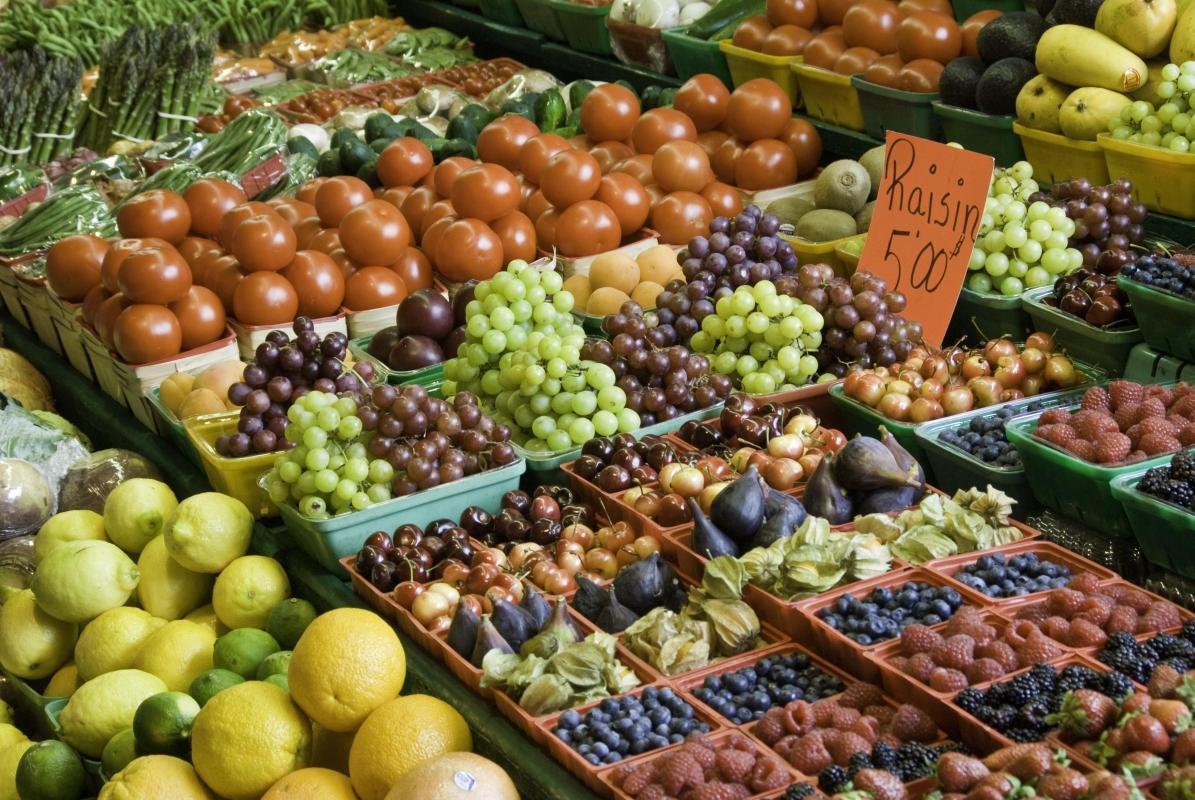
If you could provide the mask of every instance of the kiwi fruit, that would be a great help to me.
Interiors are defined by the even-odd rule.
[[[855,219],[852,215],[840,210],[824,208],[820,208],[804,214],[794,229],[796,236],[811,242],[825,242],[855,235],[859,231]]]
[[[858,232],[866,232],[869,228],[875,205],[874,200],[867,203],[861,211],[855,215],[855,219],[857,226]]]
[[[861,211],[868,200],[872,185],[869,173],[859,162],[847,159],[834,162],[827,166],[817,178],[814,187],[814,200],[818,210],[837,210],[851,216]]]
[[[777,199],[767,206],[766,211],[777,216],[780,221],[781,225],[796,225],[803,215],[815,209],[815,204],[807,198],[792,196]]]
[[[868,173],[871,183],[869,198],[874,200],[877,195],[883,172],[885,160],[885,148],[882,144],[867,151],[859,158],[859,163]]]

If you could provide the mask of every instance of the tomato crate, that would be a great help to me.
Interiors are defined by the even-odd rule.
[[[851,84],[858,93],[865,133],[883,141],[887,131],[904,133],[932,140],[938,140],[941,133],[940,121],[934,113],[932,103],[940,99],[938,92],[911,92],[885,86],[865,80],[861,75],[852,75]]]
[[[963,145],[966,149],[992,156],[998,166],[1008,167],[1025,157],[1020,140],[1013,131],[1014,117],[988,114],[974,110],[948,105],[936,100],[932,105],[941,122],[943,140]]]
[[[1133,532],[1144,555],[1151,563],[1187,578],[1195,581],[1195,512],[1140,491],[1137,487],[1148,468],[1142,467],[1122,474],[1112,480],[1112,494],[1123,506]]]
[[[683,81],[697,74],[711,74],[719,78],[729,89],[734,87],[726,56],[722,51],[718,42],[702,39],[688,35],[683,27],[665,29],[662,35],[678,77]]]

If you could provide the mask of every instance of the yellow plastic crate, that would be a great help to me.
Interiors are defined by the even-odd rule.
[[[1166,149],[1118,140],[1106,133],[1098,135],[1098,143],[1103,151],[1110,179],[1127,178],[1133,183],[1133,197],[1151,210],[1195,220],[1195,153],[1177,153]]]
[[[820,120],[853,130],[864,131],[864,121],[858,91],[852,83],[851,76],[841,75],[822,68],[807,65],[802,61],[790,64],[790,68],[795,74],[807,114]]]
[[[1097,142],[1077,140],[1061,135],[1035,129],[1013,122],[1013,130],[1020,138],[1026,159],[1033,167],[1035,179],[1042,184],[1068,181],[1073,178],[1086,177],[1095,185],[1106,185],[1109,181],[1109,174],[1103,150]]]
[[[272,467],[280,452],[251,455],[239,458],[226,458],[216,452],[215,443],[218,437],[235,433],[240,413],[234,412],[193,417],[183,420],[188,438],[198,454],[206,476],[214,489],[242,501],[257,518],[275,516],[277,511],[267,494],[258,484],[258,478]]]
[[[788,95],[792,101],[794,109],[800,107],[802,98],[797,79],[792,70],[792,66],[803,61],[802,56],[774,56],[736,46],[729,40],[722,40],[717,44],[725,57],[732,81],[735,87],[754,79],[765,78],[777,83]]]

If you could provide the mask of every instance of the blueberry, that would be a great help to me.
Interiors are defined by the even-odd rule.
[[[563,742],[567,744],[571,743],[571,735],[570,731],[559,726],[557,726],[554,730],[555,735]]]
[[[574,709],[569,709],[560,716],[558,723],[560,727],[567,729],[572,729],[577,727],[581,721],[581,715]]]
[[[601,741],[592,746],[591,752],[600,758],[604,758],[610,751],[607,745]]]
[[[595,754],[590,753],[583,756],[585,761],[595,766],[601,765],[601,760]]]
[[[921,623],[928,626],[940,623],[944,620],[936,614],[930,613],[921,618]]]

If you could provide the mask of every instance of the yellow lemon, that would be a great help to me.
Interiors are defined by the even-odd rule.
[[[136,669],[126,669],[104,674],[82,684],[67,702],[59,717],[63,740],[90,758],[97,759],[101,757],[104,747],[110,738],[124,729],[132,727],[136,710],[142,701],[153,695],[167,691],[167,687],[162,680],[155,676]]]
[[[28,741],[28,737],[19,729],[9,723],[0,723],[0,751],[4,750],[10,745],[24,741]]]
[[[184,619],[202,624],[211,628],[219,637],[230,630],[220,622],[217,616],[213,604],[209,604],[202,606],[187,614]]]
[[[39,561],[45,558],[49,552],[63,542],[89,539],[94,540],[106,540],[103,517],[94,511],[83,509],[78,509],[56,513],[39,530],[34,541],[35,559]]]
[[[14,718],[12,709],[4,700],[0,699],[0,723],[12,723]]]
[[[375,708],[397,696],[405,679],[405,654],[395,632],[381,617],[365,609],[343,608],[331,611],[318,617],[307,627],[294,649],[288,672],[291,695],[310,718],[329,730],[343,732],[356,729]]]
[[[169,798],[173,800],[215,800],[215,795],[202,783],[193,767],[182,759],[164,755],[150,755],[134,759],[104,785],[99,794],[99,800],[148,800],[152,798]]]
[[[357,732],[350,751],[349,772],[355,790],[363,800],[383,800],[392,786],[407,772],[423,762],[450,752],[472,751],[472,737],[467,723],[452,706],[436,698],[425,695],[409,695],[390,700],[371,713]]]
[[[48,697],[66,697],[74,693],[81,682],[76,664],[72,661],[64,665],[52,676],[44,691],[44,695]]]
[[[348,775],[348,756],[356,731],[340,732],[331,731],[316,723],[312,723],[312,730],[313,737],[311,762],[315,766],[333,770]]]
[[[290,595],[289,580],[282,566],[272,558],[254,555],[237,558],[224,569],[216,579],[212,595],[214,609],[220,621],[231,629],[244,628],[265,628],[271,610]]]
[[[33,742],[27,740],[12,744],[0,750],[0,800],[20,800],[16,785],[16,774],[21,758],[25,752],[34,746]]]
[[[212,697],[199,713],[192,729],[192,760],[199,775],[216,793],[229,800],[256,800],[283,776],[308,765],[311,741],[311,729],[308,721],[281,688],[265,682],[249,681],[230,687]]]
[[[116,545],[106,541],[83,540],[62,543],[51,551],[39,564],[30,585],[40,607],[55,618],[68,622],[82,623],[97,617],[105,611],[124,605],[138,585],[139,573],[135,563]]]
[[[85,626],[75,646],[75,662],[81,680],[86,681],[110,671],[131,668],[146,640],[166,622],[141,609],[123,606],[104,612]]]
[[[218,573],[234,560],[248,552],[254,520],[253,515],[241,501],[218,492],[207,492],[194,495],[183,500],[178,506],[164,533],[166,544],[172,557],[189,570],[207,573]]]
[[[134,478],[122,482],[107,497],[104,507],[104,525],[110,540],[125,551],[135,554],[141,552],[148,542],[162,533],[178,507],[178,500],[169,486],[160,481],[148,478]]]
[[[38,679],[50,676],[69,659],[78,634],[78,625],[54,618],[39,607],[32,591],[26,589],[12,596],[0,606],[0,663],[6,670],[23,679]]]
[[[143,549],[137,563],[141,575],[137,590],[137,597],[141,607],[157,617],[168,620],[180,619],[206,603],[210,597],[213,581],[212,575],[188,570],[170,556],[163,537],[155,537]]]
[[[217,637],[208,626],[185,620],[176,620],[168,623],[152,634],[145,642],[135,662],[135,667],[158,677],[173,691],[185,692],[196,677],[213,667],[213,647]]]
[[[279,780],[262,796],[261,800],[357,800],[350,780],[345,776],[331,770],[314,767],[310,767],[293,772]]]

